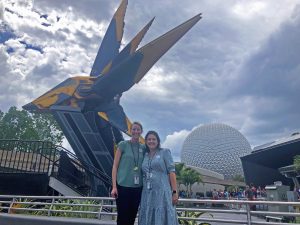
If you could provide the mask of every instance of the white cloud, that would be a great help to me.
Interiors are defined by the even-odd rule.
[[[145,127],[157,130],[164,141],[164,145],[174,150],[174,157],[179,159],[182,142],[187,133],[196,125],[202,123],[221,122],[232,126],[241,131],[252,145],[270,141],[300,128],[300,124],[293,122],[298,120],[298,81],[295,77],[299,70],[298,53],[299,40],[297,30],[299,26],[299,1],[291,0],[277,1],[269,0],[259,1],[205,0],[197,3],[193,0],[179,1],[167,0],[139,1],[129,1],[125,21],[124,45],[152,16],[157,17],[145,38],[144,44],[150,41],[199,12],[203,12],[203,19],[154,66],[141,82],[123,95],[121,102],[125,111],[131,119],[141,121]],[[6,110],[13,105],[21,106],[37,97],[70,76],[89,73],[107,25],[119,1],[88,1],[48,0],[24,1],[6,0],[1,2],[12,12],[5,11],[3,16],[0,8],[0,15],[13,30],[16,37],[0,45],[0,110]],[[27,48],[20,41],[39,47],[42,51]],[[271,94],[281,93],[273,98],[268,97]],[[9,48],[14,49],[9,54],[5,51]],[[274,69],[282,65],[275,74]],[[272,86],[274,80],[279,81]],[[273,74],[277,79],[268,75]]]
[[[3,17],[4,13],[4,9],[2,1],[0,3],[0,21],[4,19],[4,15]]]
[[[195,129],[200,126],[201,126],[201,124],[194,127],[190,130],[183,129],[183,130],[173,132],[172,134],[167,135],[164,141],[161,145],[165,148],[169,148],[171,150],[173,158],[175,162],[180,162],[181,160],[181,152],[184,141],[189,134]]]
[[[261,1],[253,1],[249,2],[240,2],[236,3],[233,7],[233,12],[237,15],[242,18],[248,19],[254,17],[266,8],[266,3]]]
[[[180,131],[176,131],[169,135],[167,135],[165,140],[162,144],[162,147],[168,148],[171,150],[173,157],[174,161],[178,162],[179,160],[180,162],[181,149],[184,141],[187,136],[190,132],[191,131],[186,130],[182,130]]]

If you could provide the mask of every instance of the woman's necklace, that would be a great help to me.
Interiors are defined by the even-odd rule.
[[[140,146],[138,141],[137,144],[137,151],[134,150],[134,147],[132,142],[130,141],[131,148],[133,156],[134,162],[134,169],[132,170],[137,171],[138,171],[139,155],[139,148]],[[137,158],[136,160],[135,153],[136,151],[137,153]]]
[[[152,161],[154,158],[157,152],[157,148],[155,151],[151,151],[149,152],[148,165],[148,172],[146,174],[146,185],[148,190],[152,189],[152,182],[151,180],[153,175],[152,172]]]
[[[148,158],[152,158],[156,155],[157,149],[156,150],[150,151],[149,154],[150,157]]]

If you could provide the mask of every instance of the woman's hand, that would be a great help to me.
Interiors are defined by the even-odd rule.
[[[112,171],[112,187],[111,196],[115,198],[118,198],[117,181],[117,172],[119,165],[120,160],[122,153],[120,149],[118,148],[115,154],[113,166]]]
[[[178,195],[179,194],[176,193],[172,194],[172,201],[173,205],[176,205],[178,202]]]
[[[114,187],[111,192],[111,196],[115,198],[115,199],[118,198],[118,191],[116,187]]]

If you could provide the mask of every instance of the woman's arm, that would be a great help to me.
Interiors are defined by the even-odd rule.
[[[119,165],[120,160],[122,153],[120,149],[118,148],[115,154],[113,165],[112,172],[112,187],[111,196],[115,198],[119,197],[118,196],[117,185],[117,173]]]
[[[169,178],[172,191],[172,201],[174,205],[177,204],[178,200],[177,184],[176,183],[176,176],[175,172],[170,172],[169,174]]]

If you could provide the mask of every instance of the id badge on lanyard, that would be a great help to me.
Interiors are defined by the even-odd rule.
[[[151,180],[147,180],[146,185],[148,190],[151,190],[152,189],[152,185]]]
[[[140,179],[138,178],[140,178],[138,174],[134,174],[134,183],[135,185],[139,185],[140,183]]]

